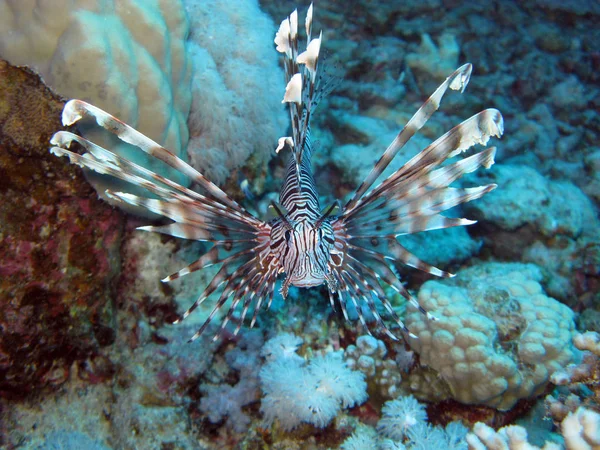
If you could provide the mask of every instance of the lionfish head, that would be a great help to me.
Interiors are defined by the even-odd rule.
[[[271,249],[278,257],[286,277],[281,293],[286,294],[289,286],[308,287],[317,286],[328,280],[328,265],[335,240],[330,220],[301,220],[293,222],[281,218],[272,224],[271,235]]]

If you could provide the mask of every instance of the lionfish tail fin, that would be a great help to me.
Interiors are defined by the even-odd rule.
[[[476,144],[485,145],[492,136],[500,137],[503,132],[503,118],[497,109],[487,109],[462,122],[429,145],[371,191],[367,192],[398,152],[425,123],[438,108],[442,97],[448,88],[463,91],[471,77],[472,65],[465,64],[448,77],[418,110],[385,151],[370,173],[333,223],[336,254],[330,269],[338,284],[341,303],[352,304],[357,311],[361,322],[366,326],[361,307],[367,307],[379,325],[383,323],[374,301],[379,302],[405,333],[409,332],[394,311],[381,286],[389,286],[424,313],[431,317],[418,303],[403,286],[394,268],[394,261],[437,276],[448,277],[454,276],[421,260],[397,242],[397,236],[424,231],[473,224],[469,219],[446,217],[440,214],[455,206],[481,197],[495,188],[494,184],[469,188],[449,187],[457,179],[482,167],[489,168],[494,163],[495,147],[488,148],[456,162],[442,166],[444,162]],[[390,333],[389,329],[383,325],[384,332]]]
[[[222,324],[215,338],[222,333],[226,324],[231,320],[235,312],[240,311],[239,320],[235,333],[239,330],[249,310],[253,312],[251,326],[255,322],[260,306],[271,298],[279,268],[270,254],[270,225],[255,218],[217,186],[184,161],[152,140],[103,110],[80,100],[71,100],[64,106],[63,121],[64,125],[71,125],[87,116],[93,117],[99,125],[114,134],[123,141],[133,145],[186,175],[201,188],[203,193],[197,192],[155,173],[84,138],[68,131],[59,131],[51,139],[51,152],[58,156],[67,156],[72,163],[99,173],[112,176],[147,190],[157,198],[148,198],[128,193],[107,191],[106,195],[114,201],[136,206],[170,219],[171,223],[164,225],[139,227],[140,230],[162,233],[176,237],[212,243],[212,247],[195,262],[162,280],[169,282],[212,265],[221,265],[220,269],[194,303],[175,323],[186,318],[213,293],[219,296],[216,304],[201,327],[191,340],[197,339],[221,309],[226,310]],[[74,141],[82,146],[86,153],[80,154],[69,149]],[[231,304],[224,307],[230,298]]]

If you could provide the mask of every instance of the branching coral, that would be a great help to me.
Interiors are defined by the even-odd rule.
[[[600,414],[586,408],[580,407],[573,413],[569,413],[565,419],[561,422],[561,429],[567,448],[574,450],[596,450],[600,448]]]
[[[553,395],[547,396],[545,400],[547,409],[555,424],[560,424],[566,441],[569,435],[570,427],[576,426],[576,420],[584,420],[589,426],[600,418],[598,414],[582,406],[588,406],[597,407],[600,397],[600,334],[593,332],[577,333],[573,339],[576,348],[583,351],[581,359],[578,363],[571,364],[553,374],[550,379],[551,383],[563,387]],[[594,439],[589,439],[591,443]]]
[[[540,450],[540,448],[529,443],[526,429],[520,426],[514,425],[504,427],[497,431],[490,427],[478,421],[473,428],[472,432],[467,435],[466,439],[469,450]],[[547,442],[541,450],[560,450],[563,448],[555,443]]]

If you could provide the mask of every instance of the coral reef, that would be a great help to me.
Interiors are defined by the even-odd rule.
[[[303,422],[312,424],[318,427],[324,427],[338,414],[341,409],[359,405],[367,399],[366,384],[362,373],[350,370],[346,365],[340,353],[331,352],[323,356],[316,356],[306,363],[287,352],[275,352],[268,350],[267,362],[260,371],[260,381],[264,396],[261,403],[261,409],[266,424],[271,425],[276,421],[285,430],[291,430]],[[276,345],[271,341],[266,344],[268,349]],[[281,342],[281,337],[274,337],[277,343]],[[285,341],[289,342],[289,336],[284,336]],[[296,345],[292,339],[291,349]]]
[[[582,306],[591,307],[600,293],[598,263],[600,259],[596,250],[600,242],[600,223],[591,200],[576,186],[568,181],[553,180],[540,174],[536,169],[522,165],[500,165],[491,176],[476,177],[478,182],[494,182],[504,187],[492,193],[475,206],[465,206],[470,215],[485,223],[477,233],[482,235],[485,243],[498,258],[519,259],[525,262],[533,262],[544,269],[546,283],[545,288],[549,294],[579,310]]]
[[[39,449],[42,450],[78,450],[82,449],[97,450],[110,450],[109,448],[95,441],[89,436],[85,434],[77,432],[58,431],[51,434]]]
[[[551,375],[550,381],[557,386],[563,386],[567,389],[558,390],[557,397],[550,395],[546,398],[546,403],[551,416],[556,422],[561,422],[567,414],[574,412],[581,404],[596,405],[600,404],[600,335],[596,332],[577,333],[573,339],[574,346],[583,352],[579,361],[572,363]]]
[[[574,359],[574,349],[570,339],[575,327],[571,309],[546,296],[538,283],[541,279],[539,269],[532,265],[489,263],[463,270],[458,278],[445,282],[429,281],[419,290],[419,302],[438,320],[429,320],[411,305],[407,310],[406,324],[417,337],[409,340],[410,345],[419,355],[421,364],[436,371],[447,390],[445,396],[469,404],[483,404],[502,410],[508,410],[520,399],[528,398],[543,392],[552,374]],[[407,378],[405,384],[418,397],[434,401],[442,401],[439,383],[435,390],[417,379],[425,375],[416,370]]]
[[[161,0],[141,1],[133,0],[104,2],[100,1],[64,0],[42,3],[31,0],[11,0],[0,5],[0,56],[16,65],[27,65],[39,73],[49,87],[64,97],[85,99],[110,112],[183,157],[188,139],[187,119],[191,103],[190,88],[191,67],[186,50],[188,23],[181,1]],[[138,152],[132,154],[130,148],[119,144],[122,152],[152,169],[179,180],[179,174]],[[109,138],[90,130],[85,134],[99,140]]]
[[[377,426],[378,432],[387,438],[397,441],[402,440],[407,434],[411,428],[426,422],[427,418],[424,405],[420,403],[412,396],[407,396],[386,402],[382,409],[382,417]]]
[[[227,352],[225,358],[229,367],[237,371],[239,380],[235,385],[224,383],[218,385],[205,383],[200,386],[202,397],[200,401],[200,410],[209,417],[210,422],[215,423],[225,420],[227,427],[238,433],[246,432],[251,422],[251,418],[242,411],[243,407],[256,401],[260,398],[259,382],[257,369],[260,365],[260,358],[259,351],[263,344],[262,334],[258,331],[246,333],[239,341],[237,347]]]
[[[495,168],[459,185],[497,183],[493,194],[450,215],[480,220],[470,227],[399,238],[402,245],[426,261],[458,275],[453,279],[434,282],[403,267],[396,267],[411,295],[418,292],[438,321],[432,322],[410,308],[406,322],[420,340],[409,340],[416,353],[382,335],[365,336],[330,312],[326,290],[292,290],[285,302],[276,294],[271,310],[258,319],[256,332],[243,328],[239,336],[185,343],[211,310],[211,298],[185,324],[169,324],[194,301],[215,269],[166,285],[158,281],[197,258],[206,246],[134,231],[148,221],[127,220],[101,202],[79,172],[47,154],[48,139],[59,127],[61,100],[51,95],[29,71],[0,65],[0,448],[245,449],[309,450],[344,449],[458,450],[598,448],[599,375],[598,336],[584,331],[600,331],[600,245],[598,213],[600,198],[600,73],[598,4],[584,0],[500,2],[334,0],[317,4],[316,29],[323,29],[323,63],[340,82],[334,92],[322,100],[313,122],[315,177],[324,204],[347,198],[422,100],[424,91],[447,76],[448,67],[468,61],[475,65],[468,95],[448,97],[445,107],[413,141],[422,146],[483,105],[496,105],[506,116],[506,136],[498,145]],[[191,108],[189,159],[213,180],[219,182],[265,219],[285,171],[285,158],[269,158],[280,129],[281,72],[277,68],[272,26],[301,4],[268,0],[250,1],[228,9],[222,0],[32,1],[0,1],[0,55],[25,65],[32,54],[44,62],[35,68],[47,83],[72,89],[59,94],[92,99],[134,125],[156,124],[143,131],[185,157],[187,111]],[[343,397],[327,380],[354,379]],[[393,308],[404,320],[405,302],[389,292]],[[411,146],[392,163],[396,168],[418,151]],[[410,428],[398,404],[419,419]],[[114,65],[106,59],[107,49],[114,49]]]
[[[516,425],[507,426],[502,428],[497,432],[492,428],[482,423],[476,423],[472,432],[468,434],[466,438],[469,450],[492,450],[496,449],[517,450],[561,450],[563,446],[550,442],[545,443],[542,449],[529,443],[526,429],[520,426]]]
[[[476,218],[495,225],[504,230],[512,231],[527,225],[533,228],[543,236],[553,236],[557,234],[576,237],[597,221],[593,215],[591,202],[577,187],[570,183],[549,180],[530,167],[510,165],[498,165],[493,172],[479,175],[477,182],[494,182],[503,187],[473,205],[464,206]]]
[[[377,432],[370,427],[362,425],[357,426],[353,434],[343,442],[341,448],[353,450],[357,449],[377,448],[383,450],[467,450],[465,438],[469,429],[459,422],[454,421],[447,424],[445,428],[427,423],[427,416],[424,405],[418,403],[416,399],[409,396],[386,402],[383,408],[383,416],[377,427]]]
[[[442,79],[459,65],[458,59],[460,51],[458,43],[454,35],[447,33],[442,34],[438,40],[438,45],[435,44],[429,34],[425,33],[421,36],[421,43],[416,52],[407,54],[405,58],[406,63],[415,73],[415,75],[421,79],[435,80]]]
[[[386,358],[387,350],[384,342],[373,337],[374,336],[363,335],[356,338],[356,345],[350,345],[345,349],[344,356],[348,367],[353,370],[358,370],[364,374],[369,385],[370,390],[376,392],[384,398],[395,397],[398,393],[397,389],[401,381],[401,370],[397,362],[390,358]]]
[[[122,216],[98,200],[95,193],[77,170],[49,155],[47,142],[53,132],[60,128],[61,101],[47,90],[37,75],[28,70],[13,67],[0,60],[0,205],[0,326],[0,396],[21,396],[46,385],[59,385],[67,379],[69,367],[73,361],[86,359],[114,341],[113,283],[119,272],[119,249],[122,233]],[[45,182],[52,179],[53,189],[48,189]]]

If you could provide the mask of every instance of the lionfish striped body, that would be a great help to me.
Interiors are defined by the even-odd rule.
[[[370,188],[395,156],[436,110],[447,88],[464,91],[472,69],[470,63],[460,67],[432,94],[395,138],[353,196],[337,216],[331,215],[335,204],[322,213],[311,170],[310,117],[319,100],[328,88],[319,75],[319,53],[322,37],[311,39],[312,4],[305,20],[307,46],[304,52],[298,52],[298,22],[296,10],[282,22],[275,39],[277,50],[284,54],[287,85],[283,102],[288,104],[292,125],[292,136],[281,138],[277,151],[289,146],[292,155],[280,196],[280,205],[272,204],[278,216],[267,222],[257,219],[195,169],[158,144],[102,110],[79,100],[68,101],[63,112],[63,124],[70,125],[87,116],[93,117],[99,125],[189,177],[201,193],[173,182],[70,132],[60,131],[53,136],[51,151],[58,156],[67,155],[73,163],[100,173],[110,175],[146,189],[159,199],[155,199],[119,192],[106,192],[110,199],[143,208],[170,219],[166,225],[140,227],[141,230],[163,233],[180,238],[211,242],[213,246],[195,262],[162,280],[168,282],[211,265],[220,264],[220,269],[193,305],[182,315],[183,319],[215,292],[220,293],[212,312],[192,339],[198,337],[227,302],[231,301],[221,325],[221,332],[236,311],[240,312],[236,334],[250,312],[253,327],[260,308],[271,304],[278,276],[285,274],[281,291],[285,298],[290,286],[307,287],[327,284],[332,307],[339,304],[347,320],[352,307],[368,332],[363,308],[367,308],[378,324],[388,335],[395,338],[382,319],[376,305],[380,303],[399,326],[408,333],[386,296],[383,286],[387,284],[417,306],[417,302],[402,285],[393,267],[396,261],[445,278],[451,275],[420,260],[399,244],[396,238],[401,235],[474,223],[466,219],[444,217],[440,213],[459,204],[477,199],[493,189],[495,185],[467,188],[450,188],[450,184],[465,174],[493,164],[494,147],[440,168],[443,162],[476,144],[485,144],[490,136],[501,136],[503,129],[502,115],[495,109],[484,110],[452,129],[420,152],[402,167],[369,192]],[[74,140],[86,150],[84,156],[67,150]]]

